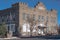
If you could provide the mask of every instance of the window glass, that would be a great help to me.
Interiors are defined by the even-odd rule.
[[[40,14],[38,17],[38,21],[40,22]]]
[[[16,32],[15,31],[15,24],[8,24],[8,31]]]
[[[25,32],[30,32],[30,25],[28,23],[24,23],[22,27],[22,31]]]
[[[15,31],[15,24],[12,24],[11,27],[11,29],[14,33]]]
[[[46,20],[48,23],[48,16],[46,16]]]
[[[55,23],[56,23],[56,18],[55,17],[51,17],[50,20],[50,22]]]
[[[41,16],[42,21],[41,19],[42,23],[44,20],[44,16]]]
[[[25,32],[26,32],[26,24],[27,23],[23,24],[22,31]]]
[[[13,21],[15,21],[15,12],[13,15]]]
[[[31,17],[30,16],[30,14],[27,14],[27,18]]]
[[[33,21],[35,21],[35,15],[33,15]]]
[[[53,23],[56,23],[56,18],[54,16]]]
[[[24,13],[23,13],[22,17],[23,15],[23,20],[26,20],[27,15]]]
[[[50,20],[50,22],[53,22],[53,17],[51,17]]]

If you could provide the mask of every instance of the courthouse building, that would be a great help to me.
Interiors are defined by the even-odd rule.
[[[20,2],[20,3],[12,4],[12,7],[3,10],[0,10],[0,24],[2,24],[4,22],[6,23],[7,30],[9,32],[9,31],[12,31],[13,32],[13,35],[17,35],[18,34],[18,28],[20,30],[19,33],[20,33],[20,35],[22,35],[22,36],[30,36],[30,35],[37,36],[37,35],[40,35],[40,34],[43,35],[43,34],[47,34],[47,33],[54,33],[57,34],[57,29],[56,28],[58,27],[56,25],[57,25],[57,11],[55,9],[47,10],[45,6],[43,3],[39,2],[34,6],[34,8],[33,7],[29,7],[28,4],[25,3],[22,3]],[[31,27],[31,22],[33,23],[32,27]],[[31,28],[32,28],[32,31],[31,31]],[[28,19],[30,19],[28,20]],[[31,20],[29,21],[29,20]],[[33,20],[32,19],[33,19]],[[32,20],[32,21],[31,21]],[[34,23],[33,22],[34,22]],[[20,29],[19,28],[20,28]]]

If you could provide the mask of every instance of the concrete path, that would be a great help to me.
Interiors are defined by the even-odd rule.
[[[49,39],[37,38],[20,38],[16,37],[12,37],[10,38],[0,38],[0,40],[60,40],[60,39]]]
[[[0,40],[20,40],[20,38],[16,37],[13,37],[9,38],[0,38]]]

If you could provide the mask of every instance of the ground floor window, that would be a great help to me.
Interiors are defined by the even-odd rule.
[[[23,23],[22,30],[24,32],[30,32],[30,25],[25,23],[24,25]]]
[[[28,23],[24,23],[22,26],[22,32],[25,33],[21,35],[26,35],[26,33],[30,33],[30,25]]]
[[[7,24],[7,31],[9,32],[10,31],[15,32],[15,24]]]

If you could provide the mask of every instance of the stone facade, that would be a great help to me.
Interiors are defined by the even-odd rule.
[[[0,11],[0,16],[5,17],[6,16],[6,18],[9,16],[9,19],[12,19],[10,20],[11,22],[9,22],[7,21],[8,19],[7,18],[5,22],[7,21],[7,23],[6,24],[10,24],[11,23],[11,24],[15,24],[15,31],[13,30],[15,32],[16,35],[18,31],[18,27],[20,27],[21,29],[20,32],[22,36],[30,36],[31,35],[31,30],[30,29],[31,26],[29,26],[30,23],[27,21],[27,18],[30,18],[30,20],[31,20],[37,23],[36,24],[35,23],[33,25],[35,24],[36,27],[35,27],[36,32],[32,32],[32,35],[35,36],[35,35],[37,36],[38,35],[38,30],[39,30],[38,26],[36,26],[36,25],[41,24],[44,25],[46,28],[43,28],[44,31],[45,33],[54,33],[57,34],[56,24],[57,25],[57,11],[55,9],[52,9],[49,11],[46,8],[43,3],[39,2],[37,4],[34,8],[29,7],[28,4],[25,3],[16,3],[16,4],[13,4],[11,8],[7,8],[7,9],[3,10]],[[27,26],[29,26],[29,27],[26,28],[26,26],[23,26],[27,24]],[[24,30],[25,32],[23,32],[23,30],[24,28],[23,27],[25,27],[25,30]],[[4,16],[4,15],[6,15]],[[11,16],[13,16],[11,17]],[[32,23],[34,23],[32,22]],[[1,18],[2,19],[2,18]],[[32,19],[33,19],[33,20]],[[13,28],[14,29],[14,28]],[[25,31],[26,30],[26,31]],[[28,30],[28,31],[27,30]],[[27,32],[26,31],[27,31]]]
[[[19,24],[19,25],[23,25],[25,21],[26,22],[28,21],[24,20],[23,19],[24,15],[23,17],[24,13],[26,15],[30,15],[30,17],[33,17],[34,15],[36,22],[37,20],[37,23],[46,25],[47,28],[44,30],[47,30],[47,33],[57,33],[56,27],[57,23],[57,11],[55,9],[51,9],[50,11],[47,10],[43,4],[44,3],[39,3],[33,8],[28,7],[28,5],[24,3],[20,3],[19,6],[19,16],[20,14],[19,21],[20,19]],[[22,34],[25,32],[21,31]],[[40,16],[40,20],[39,18]],[[26,17],[26,19],[27,19],[27,18]],[[37,27],[37,29],[38,29],[38,28]],[[37,33],[37,35],[38,35],[38,34]]]

